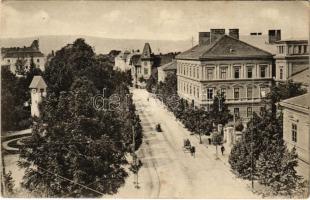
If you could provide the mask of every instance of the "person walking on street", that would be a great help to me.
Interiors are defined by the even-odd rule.
[[[223,156],[225,150],[224,146],[221,146],[221,151]]]

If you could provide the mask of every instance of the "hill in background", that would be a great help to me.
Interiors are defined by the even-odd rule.
[[[160,40],[121,39],[116,39],[106,38],[87,36],[71,36],[68,35],[64,36],[40,36],[36,37],[16,38],[0,38],[0,47],[18,47],[29,46],[34,39],[39,39],[40,50],[45,54],[49,54],[52,50],[56,51],[67,44],[72,42],[78,38],[84,38],[88,44],[90,44],[94,49],[96,53],[101,53],[105,54],[113,50],[126,50],[138,49],[142,50],[146,42],[150,43],[152,50],[156,54],[160,52],[163,53],[173,52],[184,51],[191,48],[191,40],[186,41],[184,40],[180,41]]]

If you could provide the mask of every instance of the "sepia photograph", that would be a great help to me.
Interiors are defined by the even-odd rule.
[[[0,6],[1,92],[1,198],[73,198],[144,199],[309,199],[310,180],[310,98],[309,33],[309,1],[160,1],[74,0],[1,0]]]

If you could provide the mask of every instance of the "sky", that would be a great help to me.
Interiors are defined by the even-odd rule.
[[[134,39],[175,40],[187,40],[193,37],[197,39],[198,31],[207,31],[211,28],[240,28],[240,34],[247,35],[251,32],[260,32],[267,33],[267,29],[281,29],[282,33],[282,38],[301,38],[308,37],[309,13],[309,7],[307,2],[301,2],[291,1],[287,2],[279,1],[272,2],[254,1],[249,2],[245,1],[220,1],[146,1],[37,1],[5,1],[1,3],[0,17],[0,37],[29,37],[41,35],[84,35],[111,38]]]

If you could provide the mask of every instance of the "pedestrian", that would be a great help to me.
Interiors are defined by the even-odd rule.
[[[195,156],[195,146],[192,146],[191,149],[191,154],[194,158]]]
[[[147,98],[147,101],[149,101],[149,98]]]
[[[222,154],[222,156],[225,150],[224,146],[221,146],[221,150]]]
[[[209,145],[211,145],[211,140],[212,139],[208,138]]]

